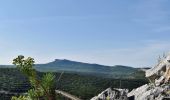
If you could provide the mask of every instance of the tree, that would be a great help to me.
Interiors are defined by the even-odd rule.
[[[38,77],[36,73],[36,71],[33,67],[35,62],[33,58],[29,57],[25,59],[24,56],[21,55],[19,56],[13,60],[13,64],[16,65],[16,66],[21,72],[27,76],[29,80],[32,87],[33,88],[29,90],[26,94],[27,95],[16,97],[12,97],[12,100],[41,100],[39,99],[44,100],[55,100],[56,96],[55,93],[55,86],[54,88],[55,80],[55,76],[51,73],[47,73],[44,75],[43,76],[41,80]]]

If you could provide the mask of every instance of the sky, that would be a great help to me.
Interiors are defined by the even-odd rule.
[[[30,56],[35,58],[36,63],[45,63],[53,61],[55,59],[69,59],[69,60],[113,66],[114,65],[125,65],[135,67],[153,67],[157,62],[157,58],[164,53],[168,53],[170,49],[170,0],[0,0],[0,64],[12,64],[12,59],[19,55]]]

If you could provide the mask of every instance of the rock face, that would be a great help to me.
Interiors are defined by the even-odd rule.
[[[101,93],[97,96],[94,97],[90,100],[128,100],[127,96],[128,90],[126,89],[118,89],[114,88],[114,89],[109,88],[107,89]]]
[[[159,85],[162,84],[160,82],[162,82],[163,85],[163,83],[167,83],[169,81],[170,77],[170,55],[167,56],[167,57],[162,60],[159,60],[161,61],[157,64],[159,65],[157,65],[153,68],[146,71],[146,77],[150,79],[153,83],[156,83],[156,85]],[[159,83],[160,83],[160,84],[157,84]]]
[[[130,97],[134,97],[135,99],[136,100],[170,100],[170,55],[168,55],[168,56],[161,60],[160,61],[154,68],[147,70],[145,74],[146,76],[150,81],[150,83],[142,86],[138,88],[133,90],[129,93],[128,94],[129,99]]]
[[[124,89],[113,89],[113,90],[110,88],[107,89],[97,96],[91,99],[92,100],[170,100],[170,53],[168,56],[161,60],[159,60],[159,63],[154,67],[145,71],[145,76],[149,79],[150,83],[137,88],[128,93],[128,90]]]

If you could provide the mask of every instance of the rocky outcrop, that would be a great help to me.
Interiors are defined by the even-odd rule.
[[[159,63],[154,67],[150,69],[146,70],[145,76],[147,77],[150,82],[149,84],[146,84],[142,86],[135,89],[128,93],[128,90],[124,89],[113,89],[113,90],[110,88],[107,89],[97,96],[91,99],[92,100],[170,100],[170,54],[166,57],[165,57],[161,60],[159,60]]]
[[[146,71],[146,77],[150,79],[153,83],[157,83],[155,85],[159,85],[162,84],[160,82],[165,83],[167,83],[169,81],[170,77],[170,55],[168,55],[168,56],[163,59],[164,60],[160,60],[158,64],[153,68]],[[160,84],[157,84],[159,83],[160,83]]]
[[[109,88],[107,89],[101,93],[97,96],[94,97],[90,100],[128,100],[127,96],[128,90],[126,89],[118,89],[114,88],[114,89]]]
[[[138,88],[133,90],[129,93],[128,94],[129,99],[130,97],[134,97],[135,100],[161,100],[165,99],[166,100],[170,100],[170,55],[168,55],[168,56],[161,60],[159,62],[155,67],[148,70],[147,70],[145,74],[146,76],[150,81],[150,83],[148,84],[146,84]]]
[[[161,86],[157,87],[159,86],[156,87],[150,84],[149,85],[147,84],[145,85],[144,85],[134,90],[129,93],[128,94],[129,99],[130,97],[134,97],[134,100],[163,100],[165,97],[168,98],[169,94],[168,95],[169,88],[170,90],[169,86],[164,85],[166,86]]]

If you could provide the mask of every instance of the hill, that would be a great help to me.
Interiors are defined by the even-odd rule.
[[[120,65],[110,66],[95,64],[86,63],[73,61],[68,60],[64,59],[63,60],[57,59],[54,61],[49,63],[43,64],[38,64],[36,65],[36,69],[39,71],[45,72],[47,71],[58,72],[63,71],[73,73],[87,74],[101,76],[106,77],[110,77],[117,78],[126,77],[124,76],[128,77],[133,73],[137,72],[139,70],[136,68],[131,67],[127,66],[124,66]]]
[[[36,70],[40,71],[41,72],[49,72],[47,71],[54,72],[61,72],[63,71],[67,73],[75,73],[89,75],[93,75],[102,77],[113,78],[136,78],[136,76],[135,72],[136,73],[140,71],[140,69],[127,66],[120,65],[110,66],[95,64],[86,63],[74,61],[63,59],[64,60],[58,59],[56,59],[52,62],[51,62],[44,64],[36,64],[35,66]],[[3,68],[10,67],[10,68],[15,66],[8,65],[10,66],[5,65],[1,65],[0,67]],[[137,75],[138,76],[143,76],[144,74],[145,73],[140,73],[143,75]],[[139,77],[142,78],[144,77]]]

